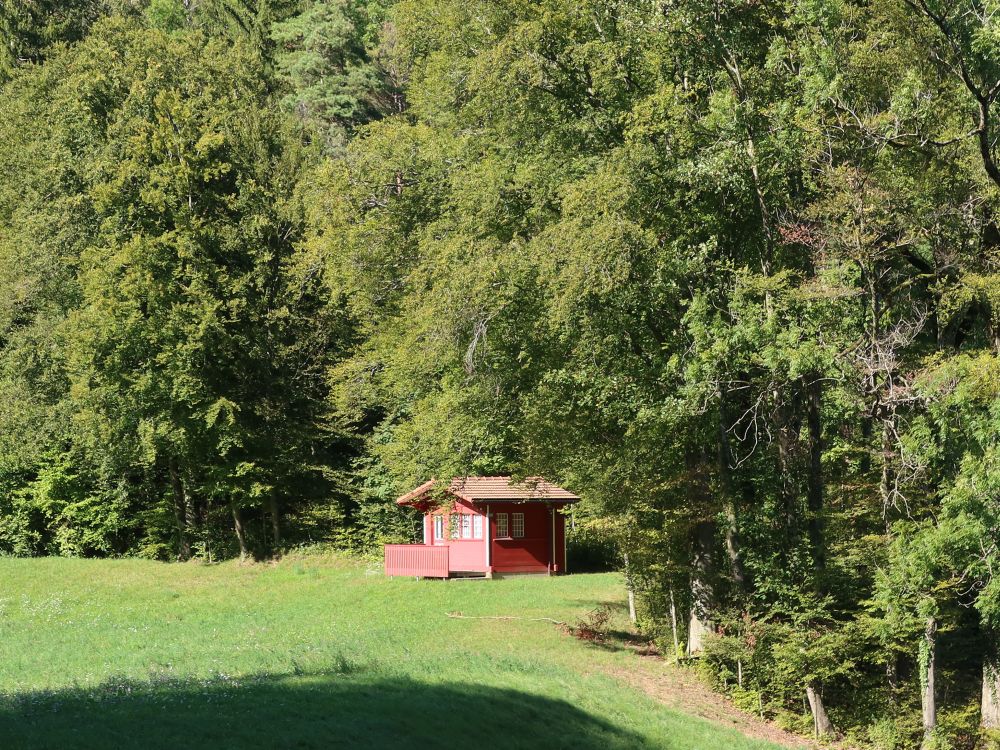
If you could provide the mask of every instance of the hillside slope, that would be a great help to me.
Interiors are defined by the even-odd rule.
[[[5,748],[82,747],[352,747],[663,748],[669,750],[761,750],[778,747],[655,702],[629,680],[642,682],[661,671],[627,650],[598,648],[568,636],[550,621],[467,619],[447,616],[546,618],[573,623],[599,604],[620,602],[621,588],[617,575],[590,575],[481,582],[387,580],[374,570],[335,558],[305,558],[274,565],[166,565],[142,561],[0,560],[0,733]]]

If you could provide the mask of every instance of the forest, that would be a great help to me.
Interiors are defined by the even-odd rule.
[[[433,476],[542,475],[581,495],[571,542],[580,554],[611,552],[637,602],[639,626],[667,652],[688,656],[740,707],[805,732],[886,750],[1000,747],[1000,33],[998,0],[0,0],[0,555],[186,559],[265,558],[297,546],[330,545],[362,554],[414,533],[393,498]]]

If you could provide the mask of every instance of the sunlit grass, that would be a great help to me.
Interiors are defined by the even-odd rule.
[[[142,561],[0,560],[0,747],[450,747],[462,742],[510,747],[652,747],[685,750],[772,748],[666,708],[606,675],[609,667],[628,668],[632,655],[591,648],[547,621],[452,619],[447,614],[547,617],[573,623],[599,603],[621,604],[620,578],[613,574],[466,582],[388,580],[376,569],[338,558],[307,557],[275,565],[166,565]]]

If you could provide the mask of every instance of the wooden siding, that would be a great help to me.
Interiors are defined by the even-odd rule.
[[[454,572],[486,572],[485,548],[483,539],[473,539],[463,540],[448,540],[448,547],[450,551],[450,570]]]
[[[540,503],[516,503],[502,504],[492,504],[491,534],[493,539],[493,567],[496,572],[505,573],[548,572],[550,563],[551,537],[552,533],[549,507]],[[496,519],[497,513],[507,513],[509,520],[514,513],[523,513],[525,517],[525,537],[497,538]],[[513,531],[513,523],[511,519],[508,528]]]
[[[425,523],[430,524],[431,532],[431,544],[439,548],[444,547],[450,549],[449,567],[451,572],[470,572],[483,573],[487,572],[486,551],[486,543],[484,538],[452,538],[450,524],[452,515],[465,515],[484,518],[483,534],[485,538],[486,532],[485,508],[463,500],[456,500],[452,503],[425,514]],[[433,540],[433,520],[434,516],[444,516],[444,540]],[[461,534],[461,526],[457,531]]]
[[[425,545],[387,545],[386,550],[386,574],[393,575],[431,577],[447,577],[451,574],[478,573],[566,573],[566,518],[560,511],[564,504],[533,501],[477,503],[456,499],[453,502],[426,512],[423,521]],[[452,515],[484,519],[483,538],[475,539],[474,520],[470,521],[473,538],[451,538],[449,526]],[[524,514],[524,537],[498,537],[497,517],[499,513],[507,514],[509,535],[514,531],[513,514]],[[433,539],[435,517],[442,517],[444,539]],[[431,561],[426,550],[438,551],[446,557]]]
[[[385,545],[384,550],[386,575],[393,576],[436,577],[445,578],[449,576],[449,546],[409,545]]]

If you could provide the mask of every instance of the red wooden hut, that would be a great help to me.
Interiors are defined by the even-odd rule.
[[[385,567],[387,575],[431,577],[483,576],[492,577],[496,574],[531,573],[566,573],[565,507],[580,500],[577,496],[540,478],[528,478],[519,483],[503,476],[454,478],[445,488],[433,479],[397,499],[398,504],[423,510],[423,544],[385,545]]]

